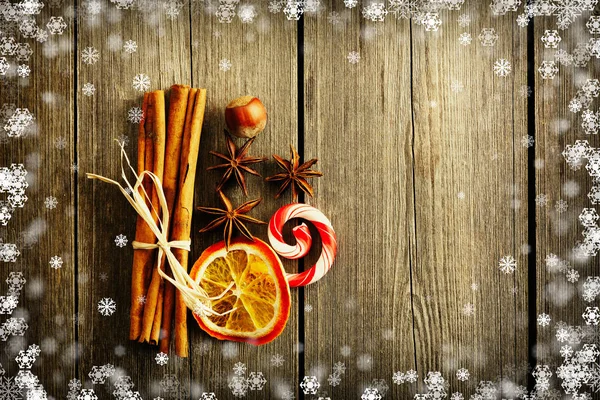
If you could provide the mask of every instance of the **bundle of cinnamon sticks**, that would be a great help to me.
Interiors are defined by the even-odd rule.
[[[193,88],[186,85],[172,85],[167,116],[165,105],[165,93],[161,90],[145,93],[142,108],[144,117],[139,126],[137,174],[145,170],[151,171],[161,180],[170,216],[169,241],[190,239],[195,175],[206,100],[206,90]],[[160,352],[168,353],[172,332],[174,337],[176,354],[181,357],[188,357],[187,307],[173,285],[160,277],[158,270],[157,250],[135,249],[133,259],[130,321],[130,339],[159,346]],[[135,240],[144,243],[156,243],[156,238],[142,218],[137,218]],[[159,198],[149,178],[142,184],[154,211],[159,209]],[[188,252],[174,247],[172,251],[182,266],[187,269]],[[170,274],[170,268],[163,255],[160,264],[162,270]],[[155,222],[160,217],[154,212]]]

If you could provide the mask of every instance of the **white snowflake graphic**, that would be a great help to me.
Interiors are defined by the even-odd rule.
[[[133,81],[132,85],[135,90],[142,92],[148,91],[150,87],[150,78],[146,75],[141,73],[136,75],[133,79]]]
[[[128,242],[128,241],[125,235],[121,234],[120,234],[116,236],[114,240],[117,247],[125,247]]]
[[[397,371],[393,373],[392,378],[392,382],[397,385],[403,384],[405,381],[406,380],[405,375],[404,373],[400,371]]]
[[[126,53],[131,54],[136,52],[138,47],[136,42],[132,40],[127,40],[123,45],[123,49]]]
[[[494,65],[493,69],[495,74],[501,77],[506,77],[511,71],[512,70],[511,63],[505,59],[498,59],[494,64]]]
[[[549,325],[551,321],[551,317],[548,314],[542,313],[538,315],[537,321],[539,326],[543,326],[544,327]]]
[[[545,30],[545,34],[541,37],[541,41],[543,42],[545,48],[557,48],[561,40],[561,38],[557,30]]]
[[[568,208],[568,204],[565,200],[561,199],[559,199],[555,204],[555,208],[556,210],[559,214],[562,213],[566,212]]]
[[[22,400],[22,395],[21,388],[17,383],[14,378],[9,378],[0,376],[0,398],[3,400]]]
[[[88,82],[83,85],[82,90],[83,94],[87,96],[91,96],[94,95],[96,89],[95,88],[94,84]]]
[[[456,376],[459,381],[466,381],[469,379],[470,375],[469,371],[468,370],[464,368],[460,368],[456,373]]]
[[[276,354],[272,356],[270,362],[272,366],[276,367],[280,367],[284,365],[285,360],[283,356],[279,354]]]
[[[247,377],[247,382],[249,390],[254,391],[261,391],[264,387],[267,382],[267,381],[262,372],[250,372],[248,378]]]
[[[543,79],[554,79],[559,70],[557,65],[555,61],[543,61],[538,70]]]
[[[49,21],[46,26],[47,27],[50,34],[57,35],[62,35],[67,27],[67,25],[64,21],[63,17],[51,17]],[[36,29],[36,34],[37,32],[37,27]]]
[[[221,71],[225,71],[225,72],[230,70],[232,65],[231,61],[225,58],[224,58],[219,61],[219,68]]]
[[[363,17],[371,21],[376,22],[383,22],[388,12],[385,7],[385,3],[381,2],[372,2],[363,8],[362,13]]]
[[[98,310],[101,315],[105,316],[109,316],[113,315],[116,310],[116,303],[113,299],[109,298],[103,298],[99,301],[98,306]]]
[[[333,366],[333,372],[336,374],[341,375],[345,373],[346,369],[345,363],[341,362],[336,362]]]
[[[157,364],[162,366],[166,365],[169,359],[168,355],[162,352],[161,352],[156,355],[155,360]]]
[[[471,22],[471,19],[469,15],[465,14],[461,14],[458,18],[457,23],[458,21],[459,26],[464,28],[465,27],[469,26]]]
[[[142,120],[144,116],[143,113],[142,109],[139,107],[132,107],[128,112],[128,121],[131,123],[135,124],[139,124]]]
[[[529,135],[524,135],[521,139],[521,143],[522,147],[528,148],[533,146],[534,144],[534,140],[533,136]]]
[[[514,272],[517,266],[515,258],[509,255],[502,257],[499,262],[499,267],[500,271],[504,273],[509,274]]]
[[[359,52],[354,51],[350,51],[352,52],[348,53],[347,57],[346,57],[349,63],[353,64],[357,64],[360,60],[361,57],[360,56]]]
[[[244,4],[238,7],[238,16],[241,22],[244,23],[252,23],[257,15],[257,14],[256,10],[254,6],[249,4]]]
[[[362,395],[361,396],[361,400],[381,400],[382,398],[381,394],[379,392],[376,388],[366,388]]]
[[[54,209],[56,208],[58,203],[57,199],[53,196],[49,196],[48,198],[47,196],[44,202],[45,207],[49,209]]]
[[[466,303],[463,307],[462,313],[466,316],[470,316],[474,315],[475,311],[475,306],[471,303]]]
[[[304,394],[316,394],[320,386],[320,384],[318,381],[316,376],[305,376],[300,384],[300,388],[302,389]]]
[[[82,61],[86,64],[90,65],[94,64],[99,60],[100,54],[98,50],[97,50],[93,47],[87,47],[82,50]]]
[[[62,137],[58,137],[54,142],[54,146],[58,149],[61,150],[65,149],[67,145],[67,139],[61,136]]]
[[[24,64],[20,64],[17,68],[17,75],[22,78],[25,78],[29,76],[31,71],[30,67],[28,65]]]
[[[57,256],[52,256],[49,263],[51,268],[56,269],[58,269],[62,267],[63,263],[63,261],[61,257]]]
[[[238,363],[235,363],[233,368],[234,374],[240,376],[245,374],[247,368],[246,368],[245,364],[241,362],[236,362]]]
[[[460,34],[458,39],[460,44],[464,46],[470,45],[472,41],[472,37],[470,33],[466,33],[466,32]]]
[[[341,382],[341,378],[339,374],[335,373],[329,375],[327,380],[329,385],[333,387],[338,386]]]

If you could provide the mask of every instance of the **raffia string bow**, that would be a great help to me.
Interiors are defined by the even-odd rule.
[[[132,167],[124,149],[124,144],[120,142],[121,154],[121,173],[126,185],[126,189],[118,182],[102,176],[90,173],[85,174],[88,178],[95,179],[118,186],[121,192],[141,218],[146,222],[157,239],[157,243],[144,243],[137,241],[132,241],[133,249],[154,249],[158,248],[157,269],[161,277],[171,283],[180,291],[187,307],[197,314],[202,315],[223,315],[212,310],[209,300],[215,300],[224,296],[232,287],[233,283],[228,287],[217,297],[209,297],[202,287],[191,278],[171,250],[175,248],[190,251],[191,240],[184,240],[168,241],[169,223],[169,212],[161,180],[153,173],[149,171],[144,171],[138,176]],[[147,207],[151,202],[145,200],[149,198],[142,184],[145,176],[150,178],[158,196],[160,208],[156,211],[153,206]],[[161,260],[164,253],[172,271],[173,278],[169,277],[161,268]],[[127,178],[123,162],[124,160],[136,179],[135,184],[132,186]],[[159,216],[157,225],[154,219],[153,214]]]

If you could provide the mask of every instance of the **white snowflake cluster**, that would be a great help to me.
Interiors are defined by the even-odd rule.
[[[480,396],[481,399],[497,399],[498,388],[495,382],[489,381],[480,381],[477,386],[475,390],[476,394]]]
[[[593,302],[600,293],[600,276],[588,276],[582,286],[583,292],[583,299],[588,302]]]
[[[91,380],[93,384],[105,384],[106,380],[114,375],[115,371],[115,367],[110,364],[99,366],[93,366],[90,371],[88,375]]]
[[[424,381],[425,385],[427,389],[427,393],[417,395],[424,399],[432,399],[430,398],[441,399],[447,397],[447,383],[439,371],[429,371]]]
[[[25,190],[28,186],[26,179],[27,172],[23,164],[11,164],[11,167],[0,167],[0,193],[9,193],[5,201],[0,201],[0,224],[6,226],[12,215],[14,208],[22,208],[27,200],[27,196],[25,194]]]
[[[27,108],[16,108],[13,113],[6,121],[3,128],[6,133],[8,137],[20,137],[24,135],[26,128],[30,126],[34,122],[34,117],[31,113]]]
[[[392,376],[392,382],[395,384],[399,385],[405,383],[405,382],[410,383],[414,383],[417,381],[418,377],[418,373],[414,370],[409,370],[405,372],[398,371],[394,372]]]
[[[534,377],[535,381],[535,388],[538,393],[544,392],[549,389],[550,381],[551,376],[552,378],[552,372],[550,366],[542,364],[537,364],[532,372],[532,376]]]
[[[18,299],[23,288],[26,282],[21,272],[11,272],[6,280],[9,287],[5,296],[0,296],[0,315],[12,315],[18,304]],[[28,326],[24,318],[10,318],[0,325],[0,341],[6,341],[11,336],[23,336],[28,327]]]
[[[266,386],[267,381],[262,372],[249,372],[248,378],[245,376],[247,368],[245,364],[241,362],[235,363],[233,368],[234,376],[229,381],[228,386],[232,393],[236,397],[244,397],[248,390],[253,391],[261,391]]]
[[[19,368],[19,371],[15,377],[14,381],[20,390],[25,393],[26,398],[43,399],[43,400],[47,399],[47,395],[43,387],[39,382],[38,377],[31,372],[31,369],[37,358],[40,354],[41,350],[39,346],[33,344],[28,347],[28,350],[20,350],[15,360]]]
[[[114,397],[118,400],[140,400],[142,399],[138,391],[134,391],[135,386],[131,377],[127,376],[119,376],[114,383],[114,389],[112,393]],[[161,387],[163,382],[161,380]],[[179,383],[177,380],[177,386]]]
[[[600,357],[600,351],[597,344],[593,343],[584,343],[578,351],[574,351],[572,346],[577,345],[583,340],[586,340],[586,331],[580,327],[571,327],[561,323],[560,327],[557,331],[557,340],[566,342],[566,338],[573,337],[569,346],[562,346],[560,353],[563,358],[562,364],[556,368],[556,373],[557,377],[562,380],[561,385],[565,393],[572,396],[571,398],[584,399],[591,399],[590,393],[586,393],[581,390],[583,385],[587,385],[594,393],[600,390],[600,368],[598,364]],[[552,374],[549,368],[544,368],[541,373],[544,379],[549,379]],[[538,377],[535,374],[536,379],[536,387]],[[534,374],[538,373],[534,369]]]
[[[185,4],[181,1],[177,0],[170,0],[165,2],[164,1],[163,6],[164,10],[167,17],[172,20],[176,19]]]

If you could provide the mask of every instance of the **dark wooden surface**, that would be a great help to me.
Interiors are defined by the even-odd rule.
[[[95,365],[113,364],[130,377],[144,398],[167,397],[159,382],[173,374],[182,388],[174,397],[198,399],[203,392],[215,392],[219,399],[233,398],[227,386],[235,362],[243,362],[249,371],[262,371],[268,382],[261,392],[247,392],[250,399],[306,397],[298,386],[304,376],[316,376],[321,385],[319,395],[338,399],[360,398],[366,387],[387,386],[385,398],[406,399],[426,390],[423,380],[428,371],[441,371],[454,392],[472,395],[478,382],[505,379],[525,386],[532,343],[540,363],[560,364],[552,327],[534,327],[536,316],[544,311],[557,321],[579,326],[586,305],[562,275],[548,274],[544,260],[549,252],[567,259],[582,230],[576,218],[589,203],[584,194],[569,199],[564,183],[577,182],[583,194],[592,186],[585,170],[570,171],[560,154],[564,145],[584,136],[579,119],[566,109],[583,74],[592,78],[595,68],[562,67],[556,80],[541,80],[536,67],[554,54],[538,40],[545,29],[555,29],[554,19],[536,19],[533,30],[516,26],[514,13],[493,17],[488,3],[468,1],[459,12],[444,12],[439,32],[426,32],[420,24],[388,15],[385,23],[366,22],[358,8],[347,9],[341,1],[329,0],[297,22],[269,13],[265,1],[257,6],[258,15],[252,24],[220,24],[203,1],[185,3],[176,19],[167,18],[161,4],[150,1],[136,10],[119,10],[111,3],[103,1],[101,13],[92,19],[84,13],[85,4],[68,5],[45,7],[37,19],[44,22],[52,15],[66,15],[67,29],[44,44],[28,39],[33,48],[32,76],[15,86],[5,79],[0,87],[0,102],[29,108],[37,117],[34,133],[0,143],[0,167],[23,162],[28,170],[28,201],[0,231],[3,241],[18,244],[22,254],[16,263],[0,263],[1,279],[11,271],[23,271],[28,282],[15,315],[26,315],[30,326],[24,338],[10,338],[0,359],[9,376],[18,372],[13,357],[24,344],[40,343],[43,353],[32,369],[53,398],[66,398],[68,380],[78,377],[102,399],[112,397],[112,384],[92,385],[87,373]],[[141,94],[131,86],[135,74],[148,74],[152,91],[180,83],[208,89],[207,106],[196,180],[195,205],[218,206],[214,187],[220,175],[205,169],[216,162],[209,150],[225,151],[223,108],[232,99],[245,94],[257,95],[267,107],[270,122],[250,150],[254,156],[288,155],[290,144],[296,146],[305,160],[316,157],[325,176],[314,181],[316,197],[303,199],[329,216],[338,235],[339,253],[333,269],[323,280],[304,289],[292,289],[292,311],[285,331],[276,341],[261,347],[215,341],[190,321],[190,357],[184,360],[172,354],[166,367],[155,364],[156,349],[128,341],[129,297],[135,214],[115,188],[84,178],[87,171],[114,178],[120,176],[119,149],[114,139],[128,139],[127,152],[135,156],[137,126],[127,121],[128,109],[141,105]],[[292,198],[290,194],[274,200],[277,188],[256,177],[248,177],[249,198],[264,198],[254,215],[265,220]],[[208,246],[221,238],[220,233],[198,234],[209,219],[197,212],[193,220],[191,262]],[[562,37],[569,50],[585,39],[584,16]],[[117,313],[107,318],[97,312],[98,301],[107,296],[117,301]],[[477,37],[483,28],[493,27],[500,36],[495,46],[483,47]],[[417,370],[419,383],[393,384],[392,373]],[[500,272],[497,265],[502,256],[514,256],[518,267],[513,275]],[[493,74],[493,63],[503,57],[512,63],[512,71],[506,78]],[[97,64],[84,64],[80,52],[90,45],[101,53]],[[314,250],[304,262],[283,261],[288,273],[309,265],[318,257]],[[597,260],[577,266],[582,278],[597,274]],[[347,368],[336,387],[327,382],[339,362]],[[257,167],[263,178],[277,171],[272,160]],[[51,269],[47,263],[54,254],[65,260],[61,270]],[[240,188],[226,187],[234,203],[245,200]],[[548,194],[548,205],[531,209],[533,197]],[[569,202],[568,212],[558,215],[554,206],[561,197]],[[551,294],[560,289],[573,296],[560,305]],[[458,368],[467,368],[472,376],[466,383],[455,379]],[[535,135],[535,146],[529,150],[520,144],[524,135]],[[458,36],[465,31],[474,38],[470,46],[460,46]],[[124,53],[122,44],[133,39],[138,47],[134,54]],[[126,247],[118,248],[113,240],[121,233],[130,240]],[[462,27],[456,22],[460,13],[471,16],[471,25]],[[45,197],[57,197],[57,209],[44,208]],[[96,85],[93,97],[81,93],[86,82]],[[253,226],[253,233],[266,241],[266,229]],[[361,61],[352,65],[346,56],[359,51]],[[38,229],[40,235],[24,240],[21,233]],[[218,68],[224,58],[232,63],[228,72]],[[279,368],[270,362],[278,354],[285,360]],[[65,149],[55,147],[58,137],[66,138]],[[522,87],[530,85],[532,97],[522,96]],[[466,305],[474,305],[473,314],[463,312]],[[332,12],[340,22],[330,23]],[[48,58],[55,45],[60,50]]]

